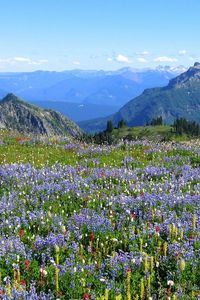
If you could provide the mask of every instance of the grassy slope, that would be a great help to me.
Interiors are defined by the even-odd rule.
[[[186,135],[180,136],[176,136],[174,132],[172,131],[172,127],[168,125],[164,125],[162,126],[145,126],[129,127],[125,127],[118,129],[114,129],[112,135],[116,138],[121,139],[119,138],[124,138],[128,136],[134,138],[132,139],[141,138],[147,138],[151,140],[156,140],[165,138],[166,139],[178,141],[184,140],[188,140],[187,136]]]
[[[17,133],[11,133],[4,130],[0,130],[0,142],[3,140],[4,144],[0,146],[0,164],[21,163],[30,163],[38,167],[41,167],[45,164],[52,165],[57,163],[75,165],[81,163],[81,160],[87,159],[91,160],[91,165],[94,158],[98,158],[101,167],[105,165],[110,166],[121,166],[121,162],[126,155],[131,155],[124,149],[118,149],[112,150],[109,154],[105,153],[100,155],[90,155],[92,154],[77,155],[74,150],[65,150],[63,146],[66,142],[59,142],[55,139],[49,139],[47,143],[40,142],[36,143],[31,142],[31,136],[27,138]],[[119,139],[129,135],[135,138],[147,138],[151,140],[157,140],[166,137],[170,137],[170,139],[176,141],[187,140],[187,136],[177,137],[171,132],[171,126],[147,126],[145,127],[134,127],[132,128],[124,127],[120,129],[114,129],[112,134]],[[131,154],[145,164],[147,163],[146,159],[143,160],[143,152],[139,147]],[[87,148],[91,145],[82,145]],[[19,140],[25,141],[22,144]]]

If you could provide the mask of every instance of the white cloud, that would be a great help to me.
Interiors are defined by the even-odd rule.
[[[138,62],[143,63],[147,63],[147,60],[145,58],[141,57],[137,58]]]
[[[115,59],[117,62],[124,63],[130,63],[130,61],[128,57],[124,55],[120,54],[118,54]]]
[[[160,56],[162,57],[158,57],[153,60],[156,62],[177,62],[178,60],[176,58],[164,56]]]
[[[145,55],[149,55],[149,52],[148,51],[144,51],[140,54]]]
[[[14,57],[13,59],[14,61],[25,62],[30,63],[31,61],[31,59],[24,57]]]
[[[143,56],[148,55],[149,55],[149,51],[141,51],[143,52],[138,52],[135,54],[140,55],[145,55]]]
[[[34,65],[40,65],[48,62],[48,60],[44,59],[37,60],[33,60],[30,58],[26,57],[22,57],[18,56],[20,57],[16,57],[4,59],[0,59],[0,64],[4,66],[9,65],[23,64]]]
[[[76,65],[80,65],[81,64],[80,61],[73,61],[73,64]]]
[[[112,62],[113,60],[113,58],[109,57],[108,56],[107,61]]]
[[[179,51],[179,55],[186,55],[187,51],[184,49],[183,49]]]

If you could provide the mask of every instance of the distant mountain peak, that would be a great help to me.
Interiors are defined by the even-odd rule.
[[[157,70],[161,72],[164,72],[173,73],[177,75],[178,75],[186,71],[188,69],[185,66],[181,65],[173,67],[171,66],[164,66],[160,65],[154,70]]]
[[[196,68],[200,69],[200,63],[199,62],[195,62],[194,67],[195,68]]]
[[[187,85],[190,85],[192,82],[196,82],[200,83],[200,63],[196,62],[195,64],[183,73],[178,76],[170,81],[168,87],[174,87],[179,88],[183,87]]]
[[[12,93],[8,93],[2,100],[2,102],[10,102],[10,101],[14,102],[23,101],[21,99],[14,94]]]

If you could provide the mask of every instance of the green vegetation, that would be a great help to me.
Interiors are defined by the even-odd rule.
[[[142,131],[143,139],[131,142],[124,141],[114,145],[97,145],[68,141],[63,138],[32,138],[2,130],[0,134],[0,192],[2,216],[2,223],[0,235],[1,250],[0,269],[1,280],[0,291],[5,299],[82,299],[110,300],[139,299],[143,300],[156,299],[165,299],[166,292],[172,299],[183,300],[196,300],[200,289],[199,270],[200,272],[199,253],[200,245],[199,210],[199,139],[182,143],[168,142],[160,143],[144,139],[145,135],[171,132],[170,126],[152,126],[129,128],[124,125],[107,133],[113,136],[118,133],[125,135],[131,133],[137,135]],[[50,293],[49,297],[43,298],[46,293]],[[36,298],[36,294],[41,296]]]
[[[92,142],[93,139],[95,143],[100,144],[106,143],[109,144],[114,144],[121,140],[126,140],[130,141],[133,140],[148,139],[154,141],[181,141],[188,140],[192,135],[185,131],[182,131],[180,135],[173,126],[174,125],[158,125],[154,126],[150,125],[142,126],[133,127],[123,126],[118,128],[114,128],[110,133],[106,130],[94,135],[95,136],[90,136]]]
[[[152,120],[149,125],[147,122],[147,126],[148,125],[154,126],[163,125],[163,119],[161,115],[160,117],[154,118]]]
[[[180,135],[187,134],[187,135],[192,137],[196,137],[200,135],[200,128],[199,124],[194,121],[188,121],[184,118],[179,118],[181,119],[176,119],[176,120],[173,125],[173,127],[175,131],[176,134]]]

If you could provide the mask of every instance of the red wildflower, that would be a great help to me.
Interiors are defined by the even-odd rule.
[[[94,233],[90,233],[89,238],[90,241],[94,241]]]
[[[30,262],[27,258],[25,261],[25,270],[29,270],[30,264]]]
[[[134,219],[138,218],[137,217],[136,213],[134,211],[132,214],[131,212],[131,217]]]
[[[171,287],[167,287],[166,291],[166,295],[169,297],[171,294]]]
[[[178,258],[179,256],[180,258],[181,252],[175,252],[175,256]]]
[[[85,300],[90,298],[89,294],[85,293],[83,296],[83,299]]]
[[[194,238],[192,234],[189,236],[189,244],[191,245],[193,242]]]
[[[23,237],[25,233],[24,229],[20,229],[20,234],[19,232],[21,238],[22,237]]]
[[[79,166],[77,166],[77,171],[80,172],[81,171],[81,167]]]
[[[20,285],[24,287],[25,289],[26,285],[26,282],[23,278],[20,282]]]
[[[17,137],[16,140],[17,143],[26,142],[30,141],[30,139],[29,138]]]
[[[146,194],[142,191],[140,194],[142,197]]]
[[[158,234],[160,231],[160,227],[159,226],[155,226],[155,230]]]

